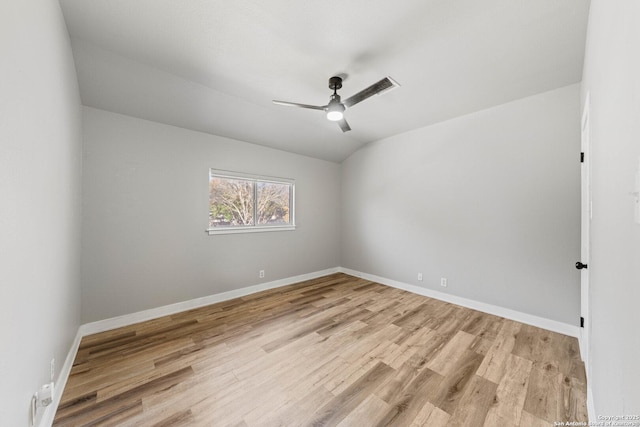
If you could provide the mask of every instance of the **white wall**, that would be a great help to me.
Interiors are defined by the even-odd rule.
[[[87,322],[135,312],[257,284],[339,266],[339,227],[340,165],[229,139],[84,107],[83,246],[83,268],[82,321]],[[208,222],[208,172],[210,168],[296,179],[296,231],[290,231],[209,236],[205,232]],[[259,269],[267,271],[264,279],[257,278]]]
[[[595,410],[598,415],[640,415],[640,306],[640,225],[634,224],[633,212],[634,198],[627,194],[633,191],[634,178],[640,159],[640,27],[640,3],[636,0],[623,0],[612,2],[604,0],[592,0],[589,22],[582,94],[590,93],[590,105],[593,219],[591,225],[591,258],[589,265],[591,276],[591,313],[592,335],[590,352],[591,370],[589,381],[594,396]]]
[[[0,426],[28,426],[31,395],[50,379],[49,366],[51,358],[56,358],[58,369],[62,366],[77,330],[80,318],[80,227],[81,117],[80,100],[68,35],[57,0],[0,1],[0,301]]]
[[[342,180],[342,266],[406,283],[451,293],[463,297],[574,325],[579,324],[579,275],[573,266],[579,255],[580,146],[579,85],[572,85],[382,140],[361,149],[343,163]],[[440,287],[440,277],[448,277],[448,288]],[[424,282],[417,281],[418,272],[424,273]]]

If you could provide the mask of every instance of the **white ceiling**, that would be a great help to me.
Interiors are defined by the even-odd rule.
[[[60,0],[70,34],[83,104],[111,111],[338,162],[368,142],[581,81],[589,0],[319,0]],[[321,112],[274,105],[272,99],[322,105],[329,101],[328,78],[335,74],[347,75],[340,93],[344,99],[388,75],[402,86],[377,97],[368,99],[344,113],[353,130],[345,134]]]

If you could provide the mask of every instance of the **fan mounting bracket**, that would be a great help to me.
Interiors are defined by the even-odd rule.
[[[329,78],[329,88],[332,90],[336,91],[342,87],[342,78],[337,76],[336,76]]]

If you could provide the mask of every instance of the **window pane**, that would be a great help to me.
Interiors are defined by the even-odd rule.
[[[254,214],[254,182],[249,180],[224,178],[225,177],[210,176],[210,201],[209,224],[210,228],[217,227],[231,227],[255,225]]]
[[[278,226],[291,224],[290,211],[291,190],[292,186],[289,184],[265,182],[258,181],[257,184],[257,207],[258,225],[271,225]]]

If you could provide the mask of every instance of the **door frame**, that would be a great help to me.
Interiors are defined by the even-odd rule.
[[[580,270],[581,294],[581,303],[580,310],[581,316],[584,320],[584,326],[580,332],[580,346],[581,356],[587,369],[587,377],[590,377],[589,367],[591,332],[591,313],[590,270],[591,266],[590,257],[590,230],[592,215],[591,182],[591,159],[590,155],[591,149],[590,115],[590,94],[587,93],[585,99],[581,120],[581,149],[583,161],[581,163],[581,246],[580,261],[589,267]]]

